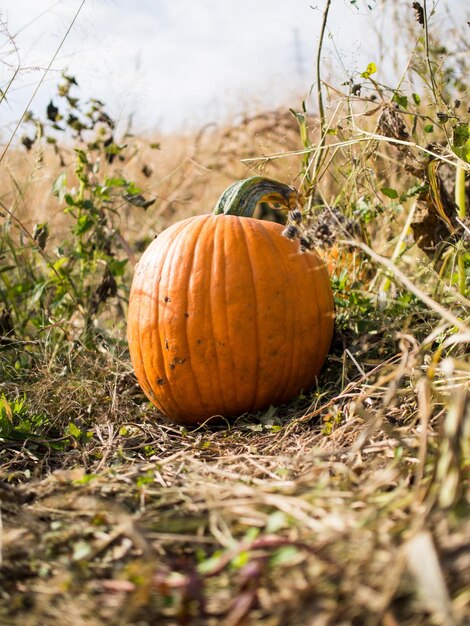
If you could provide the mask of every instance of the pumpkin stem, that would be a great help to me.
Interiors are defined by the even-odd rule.
[[[213,214],[217,214],[234,215],[246,217],[252,217],[257,206],[260,202],[273,203],[279,204],[288,209],[294,209],[298,198],[297,193],[295,189],[281,182],[258,176],[254,176],[249,178],[233,183],[223,192],[215,206]]]

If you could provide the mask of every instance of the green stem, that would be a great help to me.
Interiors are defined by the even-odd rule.
[[[395,264],[396,262],[406,249],[406,239],[411,231],[411,223],[413,220],[417,204],[416,200],[412,205],[401,233],[398,240],[390,261]],[[386,294],[389,290],[392,282],[390,276],[385,276],[380,286],[379,290],[382,294]]]
[[[465,296],[467,295],[466,280],[465,263],[463,253],[458,253],[457,261],[458,277],[458,289],[459,293]]]
[[[465,179],[466,171],[463,167],[457,166],[456,170],[455,183],[455,201],[458,207],[458,217],[463,220],[466,216],[466,200]]]
[[[247,179],[235,182],[224,191],[217,202],[212,214],[236,215],[243,217],[252,217],[257,206],[260,202],[275,203],[290,209],[294,208],[297,198],[297,192],[291,187],[278,181],[258,176],[254,176]]]
[[[458,217],[463,221],[466,217],[466,201],[465,178],[466,172],[463,167],[457,166],[455,178],[455,199],[458,209]],[[464,257],[464,251],[459,251],[457,259],[458,289],[462,295],[466,295],[466,277]]]

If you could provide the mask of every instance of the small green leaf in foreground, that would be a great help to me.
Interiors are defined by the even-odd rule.
[[[406,109],[408,105],[408,99],[406,95],[401,95],[397,92],[396,91],[393,97],[393,102],[397,103],[400,107]]]
[[[393,199],[397,199],[398,197],[398,193],[395,189],[386,187],[382,187],[381,190],[382,193],[389,198]]]
[[[452,149],[457,156],[467,163],[470,163],[470,123],[460,123],[454,127],[453,132],[453,136]]]

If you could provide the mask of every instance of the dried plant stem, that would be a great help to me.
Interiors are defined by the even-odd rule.
[[[460,319],[450,311],[434,300],[419,288],[400,270],[396,266],[391,260],[380,255],[375,252],[368,246],[360,241],[349,240],[339,242],[345,245],[359,248],[363,250],[369,257],[389,270],[393,275],[397,279],[411,292],[415,295],[431,309],[438,313],[441,317],[449,322],[461,331],[465,333],[470,332],[470,328]]]
[[[363,129],[356,129],[360,136],[356,136],[352,139],[331,144],[327,146],[319,144],[320,145],[310,148],[305,148],[288,152],[277,152],[259,157],[253,157],[241,159],[242,163],[264,162],[265,163],[274,160],[316,151],[321,151],[333,148],[337,149],[363,142],[374,140],[401,146],[406,146],[414,149],[451,166],[456,168],[456,159],[452,159],[433,151],[426,147],[421,146],[414,142],[397,139],[383,135],[369,132]],[[470,166],[464,170],[466,171],[470,170]],[[448,156],[453,156],[450,152]]]
[[[329,8],[330,10],[331,0],[327,0],[323,15],[322,25],[320,35],[317,52],[316,61],[317,96],[318,100],[319,113],[321,126],[322,136],[324,135],[325,125],[325,115],[322,92],[321,69],[321,56],[325,31],[328,18]]]
[[[406,237],[410,234],[411,230],[411,223],[413,219],[415,213],[416,205],[416,200],[412,205],[401,233],[398,240],[390,261],[394,264],[404,251],[406,248]],[[380,287],[379,293],[383,294],[387,293],[390,288],[391,284],[391,280],[389,276],[386,276],[383,280]]]
[[[323,157],[322,148],[325,148],[325,143],[327,131],[327,126],[325,116],[322,88],[321,71],[321,61],[324,36],[326,28],[330,6],[331,6],[331,0],[327,0],[323,14],[322,24],[320,34],[316,58],[316,74],[317,94],[321,134],[319,143],[316,149],[313,165],[312,187],[315,188],[318,178],[318,174]]]
[[[428,1],[424,0],[423,4],[424,18],[424,37],[425,53],[431,84],[433,94],[435,103],[437,106],[439,103],[439,99],[444,102],[443,98],[438,89],[433,70],[430,58],[429,49],[429,42],[428,17],[427,2]]]
[[[74,15],[68,27],[55,52],[48,65],[44,71],[33,92],[25,108],[25,112],[29,110],[33,101],[50,70],[69,34],[77,18],[85,3],[85,0],[83,0]],[[7,143],[6,144],[0,157],[0,163],[1,163],[7,152],[23,120],[23,116],[21,116],[16,125]]]

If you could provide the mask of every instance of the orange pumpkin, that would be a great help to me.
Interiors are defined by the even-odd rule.
[[[326,264],[328,271],[330,275],[339,275],[344,269],[348,271],[350,281],[349,286],[358,279],[363,285],[367,283],[367,274],[361,266],[361,262],[360,257],[346,248],[334,243],[332,247],[319,250],[319,254]]]
[[[152,242],[137,265],[131,291],[128,318],[128,336],[131,360],[140,385],[150,400],[170,419],[180,423],[195,424],[215,415],[232,416],[288,401],[302,390],[312,387],[328,352],[333,332],[333,298],[327,269],[317,253],[299,254],[298,243],[282,237],[282,225],[249,218],[260,201],[281,202],[290,206],[295,196],[294,189],[275,181],[256,176],[231,186],[222,195],[212,215],[191,217],[171,226]]]

